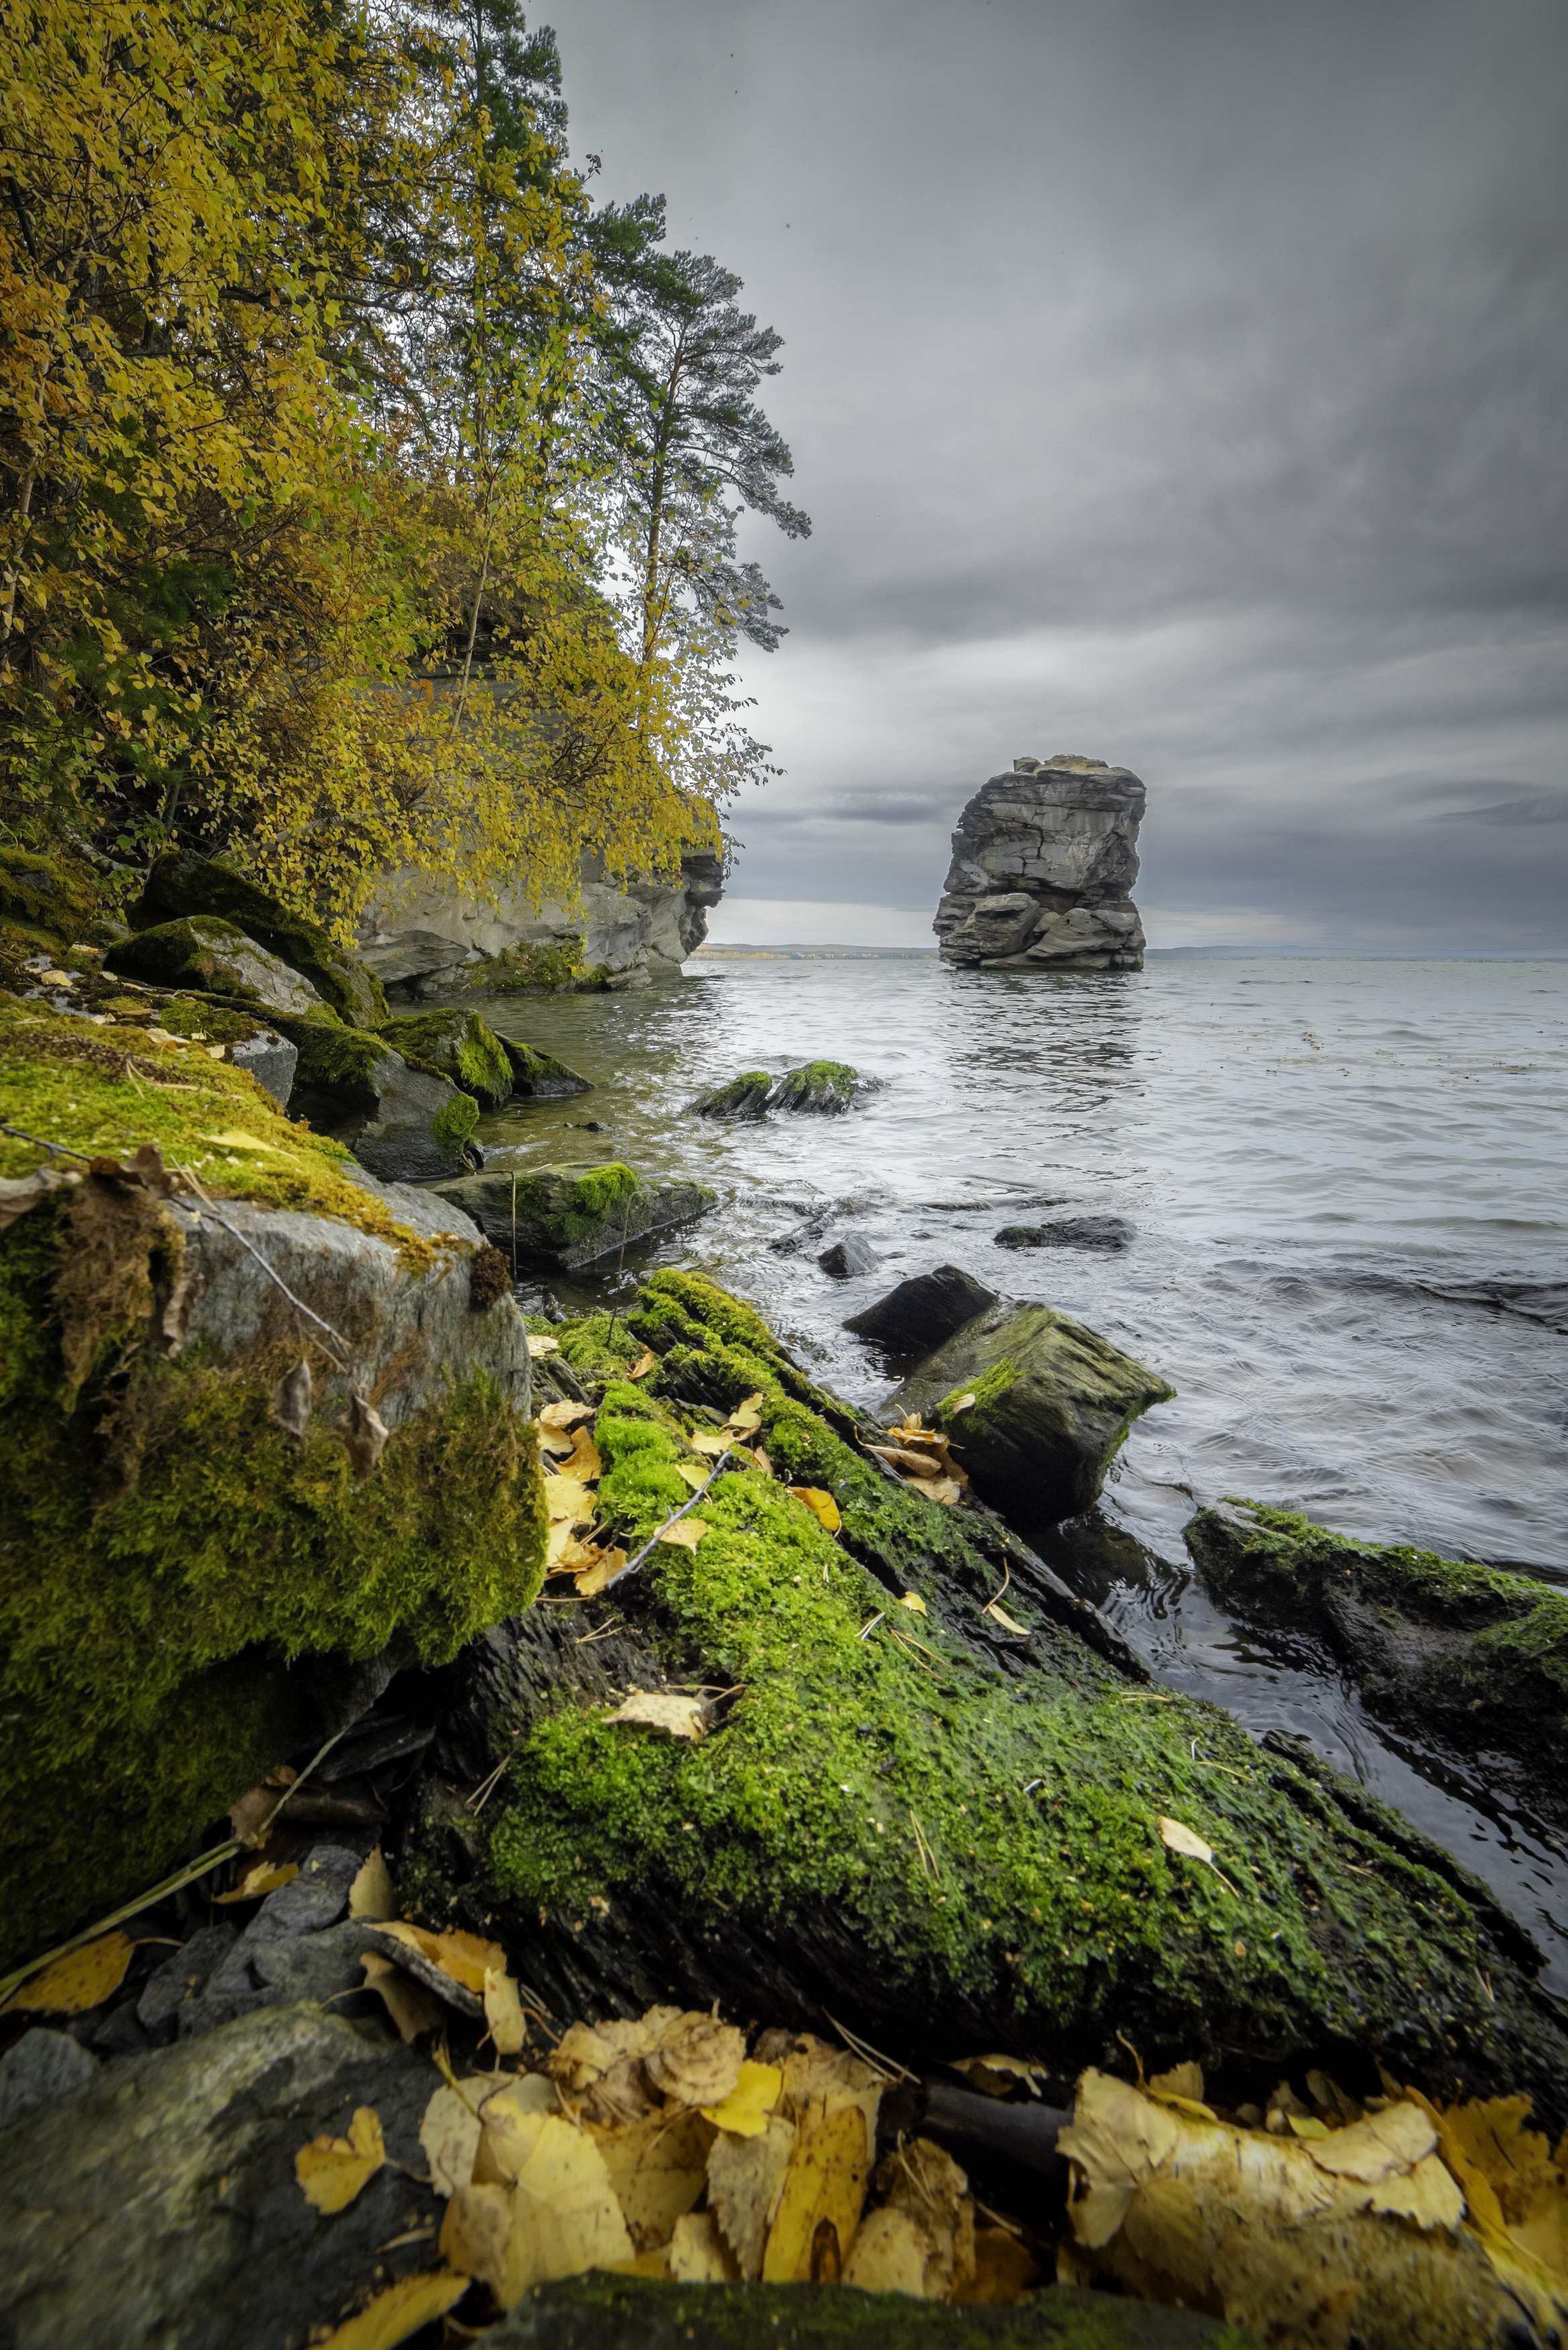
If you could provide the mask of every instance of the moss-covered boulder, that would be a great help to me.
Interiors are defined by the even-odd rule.
[[[0,844],[0,928],[14,933],[13,943],[38,951],[68,948],[88,934],[100,909],[101,892],[94,871],[83,861],[61,853],[43,855]]]
[[[593,1263],[659,1232],[697,1219],[717,1204],[714,1191],[691,1181],[646,1180],[619,1161],[593,1167],[496,1163],[494,1158],[482,1173],[441,1183],[441,1195],[474,1220],[492,1243],[530,1267],[570,1269]]]
[[[1552,2126],[1568,2100],[1568,2042],[1521,1931],[1445,1853],[1310,1755],[1259,1749],[1220,1708],[1155,1688],[1088,1641],[1099,1622],[983,1509],[946,1510],[888,1474],[857,1440],[854,1417],[791,1362],[753,1312],[696,1275],[659,1273],[603,1349],[648,1345],[660,1358],[648,1379],[597,1381],[581,1357],[572,1377],[596,1395],[603,1530],[632,1552],[691,1497],[691,1442],[753,1394],[772,1476],[747,1461],[720,1474],[693,1513],[706,1529],[692,1549],[666,1543],[600,1598],[556,1607],[487,1636],[445,1678],[443,1741],[411,1820],[404,1877],[430,1908],[505,1935],[534,1985],[560,2013],[634,2012],[664,1999],[858,2031],[888,2054],[921,2058],[1001,2047],[1040,2058],[1065,2086],[1083,2062],[1126,2061],[1125,2033],[1150,2067],[1192,2056],[1216,2074],[1320,2060],[1376,2091],[1375,2056],[1428,2088],[1528,2091]],[[711,1726],[694,1743],[611,1713],[632,1688],[705,1693]],[[497,1763],[502,1784],[479,1814],[462,1798]],[[1002,1614],[988,1612],[1004,1569],[1010,1579]]]
[[[1314,1525],[1300,1515],[1253,1503],[1232,1503],[1200,1512],[1185,1531],[1204,1588],[1244,1621],[1320,1642],[1376,1713],[1417,1735],[1463,1754],[1509,1755],[1521,1766],[1535,1805],[1561,1819],[1568,1815],[1568,1797],[1561,1761],[1568,1738],[1568,1594],[1520,1575],[1445,1558],[1410,1547],[1361,1543]]]
[[[689,1107],[692,1115],[739,1122],[755,1122],[772,1110],[836,1115],[851,1108],[865,1082],[850,1066],[819,1059],[775,1076],[764,1070],[750,1070],[697,1097]]]
[[[358,957],[334,941],[325,929],[244,875],[223,864],[176,850],[158,858],[149,872],[141,895],[127,910],[132,930],[142,931],[189,916],[212,915],[232,921],[249,938],[302,974],[347,1024],[360,1028],[378,1028],[388,1016],[382,985]]]
[[[1097,1499],[1108,1466],[1135,1418],[1176,1392],[1163,1379],[1095,1332],[1048,1307],[1000,1303],[969,1322],[911,1373],[888,1403],[888,1413],[922,1412],[951,1435],[955,1451],[986,1499],[1028,1523],[1043,1525],[1079,1513]]]
[[[592,1089],[590,1083],[556,1056],[540,1051],[518,1040],[504,1037],[499,1039],[512,1067],[514,1094],[523,1097],[541,1099],[570,1097]]]
[[[432,1066],[487,1110],[495,1110],[510,1098],[514,1088],[512,1063],[501,1041],[476,1013],[459,1009],[400,1014],[389,1020],[379,1033],[386,1042],[408,1059]]]
[[[0,1240],[0,1848],[5,1856],[0,1939],[12,1957],[138,1890],[248,1785],[347,1706],[374,1659],[445,1659],[483,1626],[528,1605],[543,1567],[540,1486],[525,1419],[530,1385],[525,1328],[509,1295],[477,1311],[469,1278],[480,1235],[430,1194],[379,1191],[335,1146],[290,1124],[256,1084],[195,1045],[0,1003],[0,1086],[16,1123],[75,1152],[123,1167],[144,1143],[161,1155],[124,1175],[86,1173],[78,1158],[54,1166],[81,1178],[45,1191],[28,1180],[51,1156],[29,1144],[0,1139],[6,1226]],[[309,1382],[279,1389],[305,1361]]]
[[[474,1163],[470,1140],[480,1114],[478,1102],[437,1069],[388,1045],[382,1035],[346,1027],[326,1005],[303,1017],[272,1014],[274,1024],[294,1045],[298,1055],[294,1107],[317,1128],[348,1146],[360,1164],[385,1181],[431,1181]]]
[[[756,1122],[764,1117],[774,1084],[772,1072],[753,1069],[699,1096],[690,1106],[691,1115],[733,1122]]]
[[[324,1001],[313,984],[287,963],[258,945],[234,924],[218,917],[190,917],[145,929],[106,951],[103,965],[108,972],[161,988],[204,990],[252,1002],[268,1009],[304,1015]]]

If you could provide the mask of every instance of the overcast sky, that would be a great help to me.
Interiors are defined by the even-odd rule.
[[[1021,753],[1082,752],[1136,768],[1149,787],[1138,898],[1154,943],[1568,946],[1568,7],[1548,0],[555,0],[576,155],[601,154],[603,193],[666,192],[674,244],[712,253],[746,279],[745,303],[786,338],[765,404],[795,452],[794,494],[815,523],[804,545],[753,527],[748,541],[786,602],[784,649],[747,661],[760,731],[787,774],[734,813],[743,851],[715,936],[927,943],[953,823],[969,793]]]

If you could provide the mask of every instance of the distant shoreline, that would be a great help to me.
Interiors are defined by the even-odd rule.
[[[1568,946],[1423,949],[1417,947],[1335,946],[1214,944],[1147,948],[1147,957],[1276,960],[1397,961],[1503,961],[1563,960],[1568,957]],[[937,948],[897,948],[840,944],[792,944],[764,945],[705,943],[695,950],[689,961],[814,960],[937,960]]]
[[[704,943],[697,948],[691,959],[728,960],[777,959],[798,960],[860,960],[865,959],[935,960],[937,948],[897,948],[840,944],[794,944],[763,945]]]

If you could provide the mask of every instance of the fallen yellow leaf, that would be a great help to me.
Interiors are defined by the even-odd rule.
[[[638,1382],[646,1377],[655,1367],[659,1358],[651,1349],[645,1347],[636,1361],[630,1367],[627,1375],[631,1381]]]
[[[675,1464],[679,1474],[695,1490],[700,1490],[708,1481],[711,1471],[696,1461],[681,1460]]]
[[[732,2132],[718,2135],[708,2159],[708,2199],[744,2278],[755,2280],[760,2277],[768,2232],[776,2210],[796,2133],[793,2122],[774,2113],[765,2122],[761,2135],[746,2138]]]
[[[632,1690],[618,1708],[602,1717],[607,1723],[627,1723],[654,1727],[677,1739],[696,1742],[705,1735],[711,1721],[711,1707],[701,1698],[671,1692],[646,1692]]]
[[[594,1418],[594,1409],[590,1404],[572,1399],[565,1399],[546,1404],[536,1416],[539,1428],[556,1431],[570,1431]]]
[[[364,1989],[380,1997],[403,2043],[410,2043],[425,2034],[444,2030],[448,2015],[437,1995],[380,1953],[365,1952],[359,1962],[366,1977]]]
[[[735,2086],[720,2104],[705,2105],[701,2108],[707,2121],[739,2137],[761,2136],[783,2090],[783,2074],[779,2067],[743,2060]]]
[[[707,2157],[713,2139],[713,2130],[700,2115],[690,2110],[671,2120],[668,2112],[651,2112],[625,2127],[596,2134],[622,2214],[639,2254],[668,2242],[678,2220],[696,2204],[705,2187]]]
[[[1016,1636],[1028,1637],[1028,1629],[1017,1621],[995,1602],[990,1602],[982,1611],[1006,1629]]]
[[[323,2213],[333,2214],[348,2207],[385,2163],[385,2151],[380,2121],[374,2108],[362,2106],[356,2110],[347,2137],[318,2137],[306,2144],[296,2157],[296,2176],[309,2202]]]
[[[443,2085],[431,2095],[420,2126],[420,2142],[427,2158],[434,2191],[443,2198],[470,2184],[481,2131],[480,2109],[495,2086],[493,2076],[472,2075],[453,2085]]]
[[[559,1341],[553,1336],[531,1334],[528,1338],[528,1350],[531,1360],[545,1359],[559,1351]]]
[[[870,2293],[899,2293],[915,2297],[926,2297],[924,2279],[933,2251],[930,2236],[911,2210],[888,2206],[872,2212],[860,2227],[844,2270],[842,2282]]]
[[[472,2281],[467,2276],[447,2271],[402,2279],[378,2294],[365,2308],[317,2345],[317,2350],[396,2350],[396,2346],[454,2306]]]
[[[361,1865],[350,1886],[348,1913],[350,1918],[377,1922],[392,1918],[396,1914],[396,1894],[391,1877],[379,1845]]]
[[[964,2303],[1015,2303],[1040,2278],[1038,2263],[1020,2239],[1002,2228],[987,2228],[975,2230],[975,2274],[970,2283],[956,2290],[952,2299]]]
[[[659,1539],[662,1544],[695,1550],[709,1530],[708,1523],[688,1515],[663,1528]]]
[[[666,2257],[670,2278],[683,2282],[720,2282],[736,2280],[739,2268],[719,2229],[717,2220],[711,2212],[688,2212],[676,2221]]]
[[[624,1548],[615,1547],[604,1550],[593,1549],[585,1553],[590,1562],[576,1577],[575,1587],[579,1596],[591,1597],[602,1591],[627,1563],[627,1554]]]
[[[774,1472],[770,1457],[760,1444],[752,1449],[752,1458],[754,1465],[767,1477],[774,1478]]]
[[[400,1920],[387,1923],[380,1931],[417,1950],[449,1977],[474,1995],[483,1996],[487,1970],[505,1971],[505,1955],[499,1945],[460,1929],[439,1933]]]
[[[727,1430],[743,1434],[758,1428],[761,1422],[763,1395],[760,1390],[746,1399],[729,1414],[725,1426]]]
[[[785,2175],[778,2210],[768,2236],[762,2269],[765,2282],[809,2282],[818,2224],[825,2219],[832,2223],[840,2264],[847,2259],[859,2221],[868,2169],[868,2139],[865,2115],[859,2105],[851,2105],[798,2131]]]
[[[487,1968],[483,1975],[483,2002],[489,2034],[499,2055],[517,2054],[527,2040],[527,2024],[521,2005],[517,1986],[507,1972]]]
[[[839,1511],[832,1494],[822,1489],[808,1487],[790,1486],[788,1490],[793,1497],[804,1503],[817,1519],[826,1531],[831,1534],[838,1530],[842,1523]]]
[[[577,1428],[572,1451],[563,1463],[559,1473],[564,1478],[572,1478],[584,1484],[597,1481],[602,1474],[602,1461],[587,1425]]]
[[[224,1894],[213,1897],[215,1907],[259,1898],[296,1878],[299,1873],[296,1864],[269,1864],[258,1862],[247,1868],[238,1885]]]
[[[28,1979],[13,1996],[9,2003],[16,2010],[74,2014],[87,2012],[111,1995],[122,1982],[135,1944],[118,1928],[63,1955]]]
[[[485,2178],[452,2195],[442,2231],[441,2252],[455,2266],[489,2282],[504,2307],[510,2307],[529,2286],[632,2258],[633,2249],[602,2154],[588,2133],[553,2115],[521,2115],[506,2134],[505,2160],[513,2179]],[[476,2174],[483,2168],[491,2135],[487,2121],[475,2163]]]
[[[924,1617],[929,1614],[923,1597],[915,1593],[906,1593],[901,1596],[900,1603],[903,1607]]]

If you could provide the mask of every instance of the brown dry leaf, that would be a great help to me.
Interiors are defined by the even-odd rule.
[[[559,1352],[559,1341],[551,1336],[530,1334],[527,1341],[529,1357],[532,1361],[542,1360]]]
[[[721,2105],[737,2089],[745,2055],[744,2033],[708,2014],[691,2013],[670,2024],[646,2052],[644,2062],[649,2080],[671,2102],[698,2108]]]
[[[389,1439],[389,1431],[368,1398],[356,1389],[350,1396],[347,1409],[332,1423],[348,1454],[356,1482],[365,1482],[375,1471]]]
[[[481,2108],[495,2086],[492,2075],[472,2075],[452,2085],[444,2085],[431,2095],[420,2126],[420,2143],[426,2157],[434,2191],[444,2198],[470,2184],[481,2130]]]
[[[691,1433],[688,1440],[694,1451],[712,1460],[734,1449],[732,1440],[725,1435],[705,1429],[698,1429]]]
[[[682,1460],[675,1464],[678,1472],[693,1490],[700,1490],[707,1483],[711,1471],[697,1461]]]
[[[352,1881],[349,1891],[348,1916],[350,1919],[380,1922],[395,1918],[397,1907],[394,1885],[381,1850],[378,1845],[362,1864]]]
[[[712,1708],[706,1700],[673,1692],[631,1691],[618,1709],[601,1717],[606,1723],[630,1723],[657,1728],[673,1738],[696,1742],[705,1735],[712,1720]]]
[[[927,2259],[920,2290],[927,2298],[948,2298],[974,2274],[974,2217],[966,2175],[950,2156],[929,2139],[918,2137],[897,2147],[879,2166],[875,2182],[890,2208],[906,2210],[918,2221],[927,2241]]]
[[[445,2271],[405,2278],[386,2288],[360,2311],[318,2344],[316,2350],[391,2350],[453,2307],[472,2281],[468,2275]]]
[[[74,1188],[81,1180],[79,1176],[58,1174],[51,1168],[44,1167],[18,1179],[0,1179],[0,1234],[7,1230],[16,1221],[53,1191],[68,1185]]]
[[[1166,2072],[1150,2076],[1146,2085],[1147,2094],[1157,2099],[1201,2104],[1204,2094],[1204,2077],[1201,2066],[1189,2059]]]
[[[1160,1814],[1158,1823],[1162,1842],[1167,1849],[1207,1865],[1217,1878],[1233,1896],[1237,1891],[1215,1864],[1213,1850],[1194,1830],[1169,1817]]]
[[[671,2279],[685,2282],[721,2282],[736,2281],[739,2273],[738,2266],[711,2212],[688,2212],[676,2221],[667,2253],[667,2272]]]
[[[590,2134],[551,2114],[521,2114],[507,2126],[503,2142],[506,2166],[514,2171],[514,2184],[478,2177],[496,2139],[491,2115],[505,2099],[498,2096],[488,2104],[475,2165],[475,2183],[452,2196],[441,2236],[441,2251],[449,2262],[489,2282],[504,2307],[510,2307],[529,2286],[630,2259],[634,2251],[601,2153]]]
[[[564,1399],[545,1405],[537,1414],[537,1424],[540,1429],[554,1432],[570,1432],[595,1417],[594,1407],[587,1403],[572,1399]]]
[[[135,1943],[118,1928],[57,1958],[29,1978],[13,1995],[7,2005],[18,2011],[75,2014],[85,2012],[110,1996],[123,1981]]]
[[[771,1479],[774,1476],[775,1472],[770,1457],[760,1444],[753,1448],[751,1456],[754,1465],[766,1476]]]
[[[917,2215],[907,2209],[888,2207],[870,2212],[858,2230],[843,2272],[843,2283],[871,2293],[900,2293],[915,2297],[928,2297],[924,2281],[934,2253],[931,2239]]]
[[[213,1897],[214,1907],[260,1898],[296,1878],[299,1872],[296,1864],[271,1864],[257,1861],[245,1870],[238,1885],[224,1894]]]
[[[626,1376],[633,1382],[640,1382],[655,1367],[659,1358],[651,1349],[645,1347],[635,1363],[629,1368]]]
[[[779,2067],[745,2061],[741,2064],[736,2085],[722,2102],[702,2106],[703,2116],[717,2127],[741,2137],[756,2137],[765,2129],[767,2118],[776,2106],[783,2090],[783,2073]]]
[[[1393,2176],[1407,2174],[1432,2151],[1438,2141],[1438,2129],[1428,2115],[1411,2102],[1399,2102],[1336,2132],[1308,2137],[1306,2149],[1320,2170],[1366,2184],[1376,2184]]]
[[[809,2282],[815,2230],[823,2219],[833,2222],[841,2262],[848,2261],[860,2218],[869,2164],[869,2144],[866,2118],[859,2104],[851,2104],[798,2129],[765,2249],[762,2273],[765,2282]]]
[[[259,1785],[247,1792],[230,1808],[228,1815],[234,1835],[253,1846],[263,1840],[262,1834],[282,1797],[297,1774],[289,1766],[282,1766],[269,1774]]]
[[[880,2098],[888,2078],[858,2057],[804,2032],[794,2038],[784,2056],[784,2092],[780,2109],[800,2124],[854,2104],[864,2113],[867,2146],[875,2146]]]
[[[547,1427],[542,1421],[535,1424],[539,1451],[552,1462],[569,1455],[575,1449],[576,1438],[572,1431],[559,1428]]]
[[[950,2068],[960,2071],[975,2089],[998,2098],[1008,2095],[1016,2081],[1023,2080],[1035,2096],[1042,2095],[1048,2077],[1046,2068],[1038,2063],[998,2054],[950,2061]]]
[[[1458,2184],[1436,2153],[1422,2158],[1409,2173],[1392,2177],[1373,2188],[1368,2208],[1375,2212],[1390,2212],[1408,2219],[1425,2230],[1439,2226],[1451,2230],[1457,2229],[1465,2212],[1465,2199]]]
[[[746,1399],[730,1413],[725,1423],[726,1431],[744,1435],[760,1427],[762,1419],[762,1409],[764,1399],[762,1391],[757,1391]]]
[[[929,1614],[923,1597],[915,1593],[906,1593],[901,1596],[900,1604],[903,1607],[924,1617]]]
[[[407,2044],[446,2027],[447,2018],[442,2003],[433,1991],[379,1952],[364,1952],[359,1962],[366,1977],[364,1989],[380,1997],[401,2040]]]
[[[659,1537],[661,1544],[695,1550],[709,1530],[707,1523],[688,1515],[663,1528]]]
[[[634,2243],[640,2253],[668,2242],[679,2219],[698,2202],[706,2183],[706,2168],[714,2133],[700,2114],[689,2110],[675,2116],[652,2111],[628,2127],[597,2135],[616,2196]]]
[[[574,2094],[581,2094],[623,2064],[639,2058],[666,2028],[682,2018],[682,2010],[655,2007],[637,2020],[612,2019],[596,2025],[579,2022],[569,2026],[546,2062],[546,2072]]]
[[[1028,1629],[1002,1609],[999,1603],[993,1601],[987,1604],[982,1612],[999,1624],[1007,1631],[1020,1637],[1029,1637]]]
[[[776,2211],[796,2133],[794,2125],[775,2114],[768,2118],[760,2136],[745,2138],[721,2132],[708,2158],[708,2199],[745,2279],[760,2279],[767,2236]]]
[[[584,1555],[588,1562],[575,1577],[575,1587],[579,1596],[587,1598],[597,1596],[615,1577],[627,1564],[628,1555],[623,1547],[612,1547],[606,1549],[585,1549]]]
[[[957,2303],[1007,2304],[1017,2303],[1041,2278],[1041,2268],[1024,2243],[1004,2228],[988,2227],[975,2230],[975,2272],[973,2277],[951,2296]]]
[[[527,2027],[515,1982],[504,1970],[485,1969],[483,1988],[483,2003],[490,2037],[499,2055],[514,2055],[522,2050],[527,2040]]]
[[[934,1454],[897,1446],[868,1446],[865,1449],[873,1456],[884,1461],[908,1478],[932,1479],[942,1473],[940,1461]]]
[[[832,1534],[838,1530],[842,1522],[837,1505],[832,1494],[822,1489],[811,1487],[790,1486],[788,1490],[793,1497],[804,1503],[827,1533]]]
[[[347,2137],[317,2137],[299,2150],[295,2161],[296,2177],[309,2203],[327,2215],[340,2211],[352,2202],[386,2160],[380,2119],[373,2107],[362,2106],[355,2111]]]
[[[923,1483],[917,1489],[921,1498],[942,1506],[956,1507],[961,1503],[963,1488],[951,1477],[933,1479]]]
[[[1469,2206],[1469,2220],[1496,2278],[1530,2314],[1542,2335],[1568,2332],[1568,2179],[1563,2177],[1568,2138],[1551,2158],[1544,2138],[1522,2127],[1529,2103],[1522,2099],[1479,2101],[1442,2110],[1431,2107],[1417,2091],[1407,2090],[1407,2098],[1421,2106],[1434,2120],[1444,2161],[1459,2183]]]
[[[269,1416],[291,1436],[296,1439],[303,1438],[309,1418],[313,1398],[313,1382],[308,1360],[303,1357],[293,1370],[280,1378],[270,1400]]]

